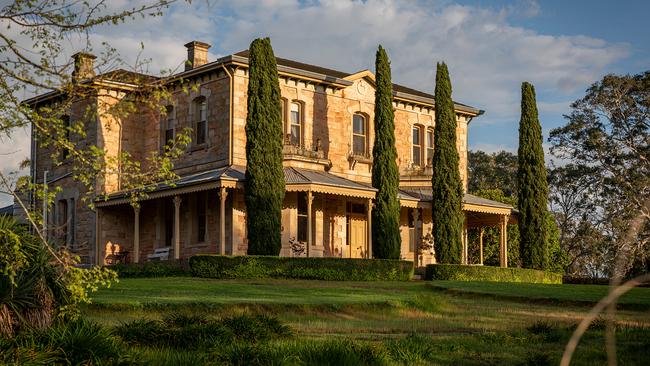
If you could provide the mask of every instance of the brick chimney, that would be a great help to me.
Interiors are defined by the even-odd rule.
[[[197,41],[193,41],[186,44],[185,45],[188,51],[187,61],[185,65],[185,71],[187,71],[205,64],[207,63],[207,52],[211,45],[203,42]]]
[[[81,81],[95,77],[94,62],[96,56],[90,53],[78,52],[71,57],[74,59],[74,69],[72,73],[72,77],[75,82]]]

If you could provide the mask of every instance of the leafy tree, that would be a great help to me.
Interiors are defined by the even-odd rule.
[[[520,216],[519,220],[520,240],[520,254],[523,266],[527,268],[546,269],[548,262],[548,237],[546,220],[548,199],[548,185],[542,145],[542,137],[541,126],[539,122],[534,88],[532,84],[525,82],[522,84],[521,117],[519,130],[518,169],[518,205]]]
[[[399,259],[401,240],[399,229],[400,204],[398,198],[399,174],[396,161],[397,155],[395,140],[394,112],[392,102],[393,96],[392,91],[391,72],[389,59],[383,47],[379,46],[376,55],[376,81],[374,121],[375,131],[375,137],[373,151],[372,186],[378,190],[372,216],[373,257],[377,258],[390,259]]]
[[[246,151],[247,163],[245,189],[245,198],[247,214],[248,255],[279,255],[281,248],[281,212],[285,191],[285,186],[282,162],[282,136],[283,132],[281,115],[280,92],[276,61],[269,38],[256,39],[251,43],[249,60],[248,111],[246,126]]]
[[[571,104],[571,113],[565,116],[568,124],[550,131],[551,152],[557,157],[571,162],[579,172],[587,172],[590,189],[597,194],[589,194],[589,200],[594,203],[594,208],[581,227],[585,227],[592,231],[598,231],[604,239],[597,243],[585,242],[585,245],[595,244],[601,247],[594,251],[601,254],[600,267],[604,269],[599,274],[622,277],[631,269],[633,258],[643,257],[648,253],[647,249],[650,235],[650,70],[634,75],[607,75],[587,89],[585,96]]]
[[[474,151],[469,151],[468,158],[468,168],[469,172],[468,181],[468,191],[472,193],[483,190],[496,189],[502,190],[504,195],[516,197],[517,195],[516,187],[517,183],[516,178],[518,162],[517,155],[506,151],[502,151],[489,154],[479,150]]]
[[[435,98],[435,116],[433,170],[432,184],[433,192],[433,199],[432,204],[434,225],[433,230],[437,260],[440,263],[460,263],[461,253],[461,236],[464,218],[462,208],[463,189],[459,171],[459,156],[456,143],[456,119],[452,97],[452,89],[447,67],[445,63],[437,63]]]
[[[602,233],[604,228],[597,207],[597,198],[601,194],[597,185],[598,177],[597,168],[568,164],[549,169],[549,198],[550,208],[557,223],[559,234],[559,243],[566,256],[566,274],[593,277],[600,277],[594,269],[598,268],[602,257],[601,249],[605,239]]]
[[[78,39],[81,51],[92,51],[89,34],[94,28],[121,23],[145,16],[159,16],[174,0],[155,0],[130,8],[108,5],[106,1],[45,0],[37,1],[16,0],[0,8],[3,24],[0,30],[0,139],[10,144],[16,130],[31,127],[37,146],[52,150],[52,161],[55,166],[62,164],[65,157],[70,163],[70,175],[81,187],[82,199],[91,207],[94,199],[106,193],[96,190],[96,181],[119,174],[123,189],[133,189],[131,197],[134,204],[146,191],[145,187],[155,182],[168,181],[175,178],[172,162],[188,143],[183,134],[162,154],[152,154],[145,163],[135,160],[126,152],[111,154],[87,136],[88,126],[95,126],[99,117],[124,118],[136,110],[164,113],[159,100],[168,98],[167,78],[152,79],[137,72],[146,66],[146,61],[127,66],[113,48],[106,43],[90,73],[83,77],[70,72],[76,64],[62,59],[71,40]],[[0,193],[12,195],[16,204],[22,209],[33,235],[7,222],[1,224],[2,239],[0,244],[3,248],[0,258],[1,278],[0,328],[8,335],[21,326],[46,326],[57,316],[78,316],[77,304],[90,301],[88,292],[115,279],[115,272],[99,267],[89,270],[75,268],[78,259],[65,249],[48,242],[41,228],[40,210],[33,210],[17,191],[18,172],[0,172]],[[122,98],[114,106],[100,109],[89,103],[88,108],[81,108],[83,117],[70,123],[63,117],[82,102],[99,98]],[[117,97],[95,82],[102,78],[131,83],[134,91]],[[24,189],[30,192],[35,201],[52,202],[56,191],[28,181]],[[26,104],[20,98],[46,93],[56,96],[56,102]],[[136,72],[107,72],[121,66]],[[187,88],[180,80],[175,86]],[[94,70],[101,71],[95,77]]]

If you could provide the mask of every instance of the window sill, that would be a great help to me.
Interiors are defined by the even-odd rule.
[[[364,155],[357,155],[353,154],[348,157],[348,160],[353,161],[355,161],[361,163],[372,163],[373,161],[372,157]]]

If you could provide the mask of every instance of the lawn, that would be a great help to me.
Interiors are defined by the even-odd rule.
[[[554,300],[560,302],[568,302],[594,304],[607,295],[609,290],[609,286],[596,285],[544,284],[521,283],[517,284],[492,282],[452,281],[433,281],[432,286],[447,290],[455,292],[494,295],[500,297],[541,300]],[[641,309],[646,309],[650,308],[650,288],[633,288],[632,290],[621,297],[618,301],[619,304],[627,305]]]
[[[600,293],[605,294],[606,288],[560,285],[482,284],[491,289],[490,296],[472,293],[469,289],[481,287],[475,284],[466,291],[455,283],[415,281],[411,282],[341,282],[278,280],[217,280],[190,278],[164,278],[160,279],[123,279],[111,288],[102,290],[94,295],[94,302],[83,310],[86,316],[107,326],[113,326],[139,318],[160,319],[170,313],[204,314],[215,319],[236,315],[262,314],[274,317],[291,328],[294,335],[289,339],[275,340],[245,352],[270,352],[266,347],[291,354],[341,341],[343,345],[359,344],[386,355],[389,364],[446,364],[479,365],[557,364],[564,346],[575,326],[589,309],[587,304],[596,301]],[[650,318],[647,311],[636,309],[622,309],[617,314],[619,360],[621,364],[643,364],[647,362],[650,345]],[[604,364],[603,329],[598,326],[588,332],[578,348],[576,365]],[[648,289],[639,289],[624,300],[632,304],[647,304]]]

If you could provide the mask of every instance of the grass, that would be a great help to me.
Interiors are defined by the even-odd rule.
[[[294,335],[291,339],[274,340],[248,348],[235,346],[218,355],[227,364],[250,357],[269,363],[268,354],[282,356],[290,364],[303,360],[322,365],[320,353],[332,353],[331,359],[347,359],[350,352],[368,353],[373,360],[383,360],[390,364],[427,364],[494,365],[556,364],[573,329],[589,309],[588,305],[606,293],[607,287],[578,285],[483,284],[489,296],[471,291],[483,288],[476,283],[436,282],[337,282],[282,280],[218,280],[187,278],[162,278],[158,279],[123,279],[112,288],[102,290],[95,294],[93,303],[84,309],[86,317],[111,327],[137,319],[161,320],[171,312],[178,314],[202,314],[215,319],[240,315],[271,315],[290,327]],[[623,309],[617,312],[617,330],[620,364],[645,364],[650,347],[650,318],[647,312],[636,309]],[[588,332],[578,348],[576,365],[604,364],[603,329],[593,329]],[[646,305],[650,289],[639,289],[623,299],[626,303]]]
[[[560,302],[594,304],[607,295],[610,287],[599,285],[543,284],[521,283],[517,284],[494,282],[452,281],[431,281],[434,287],[456,292],[493,295],[501,297],[535,300],[552,300]],[[619,299],[618,304],[645,309],[650,308],[650,288],[634,288]]]

